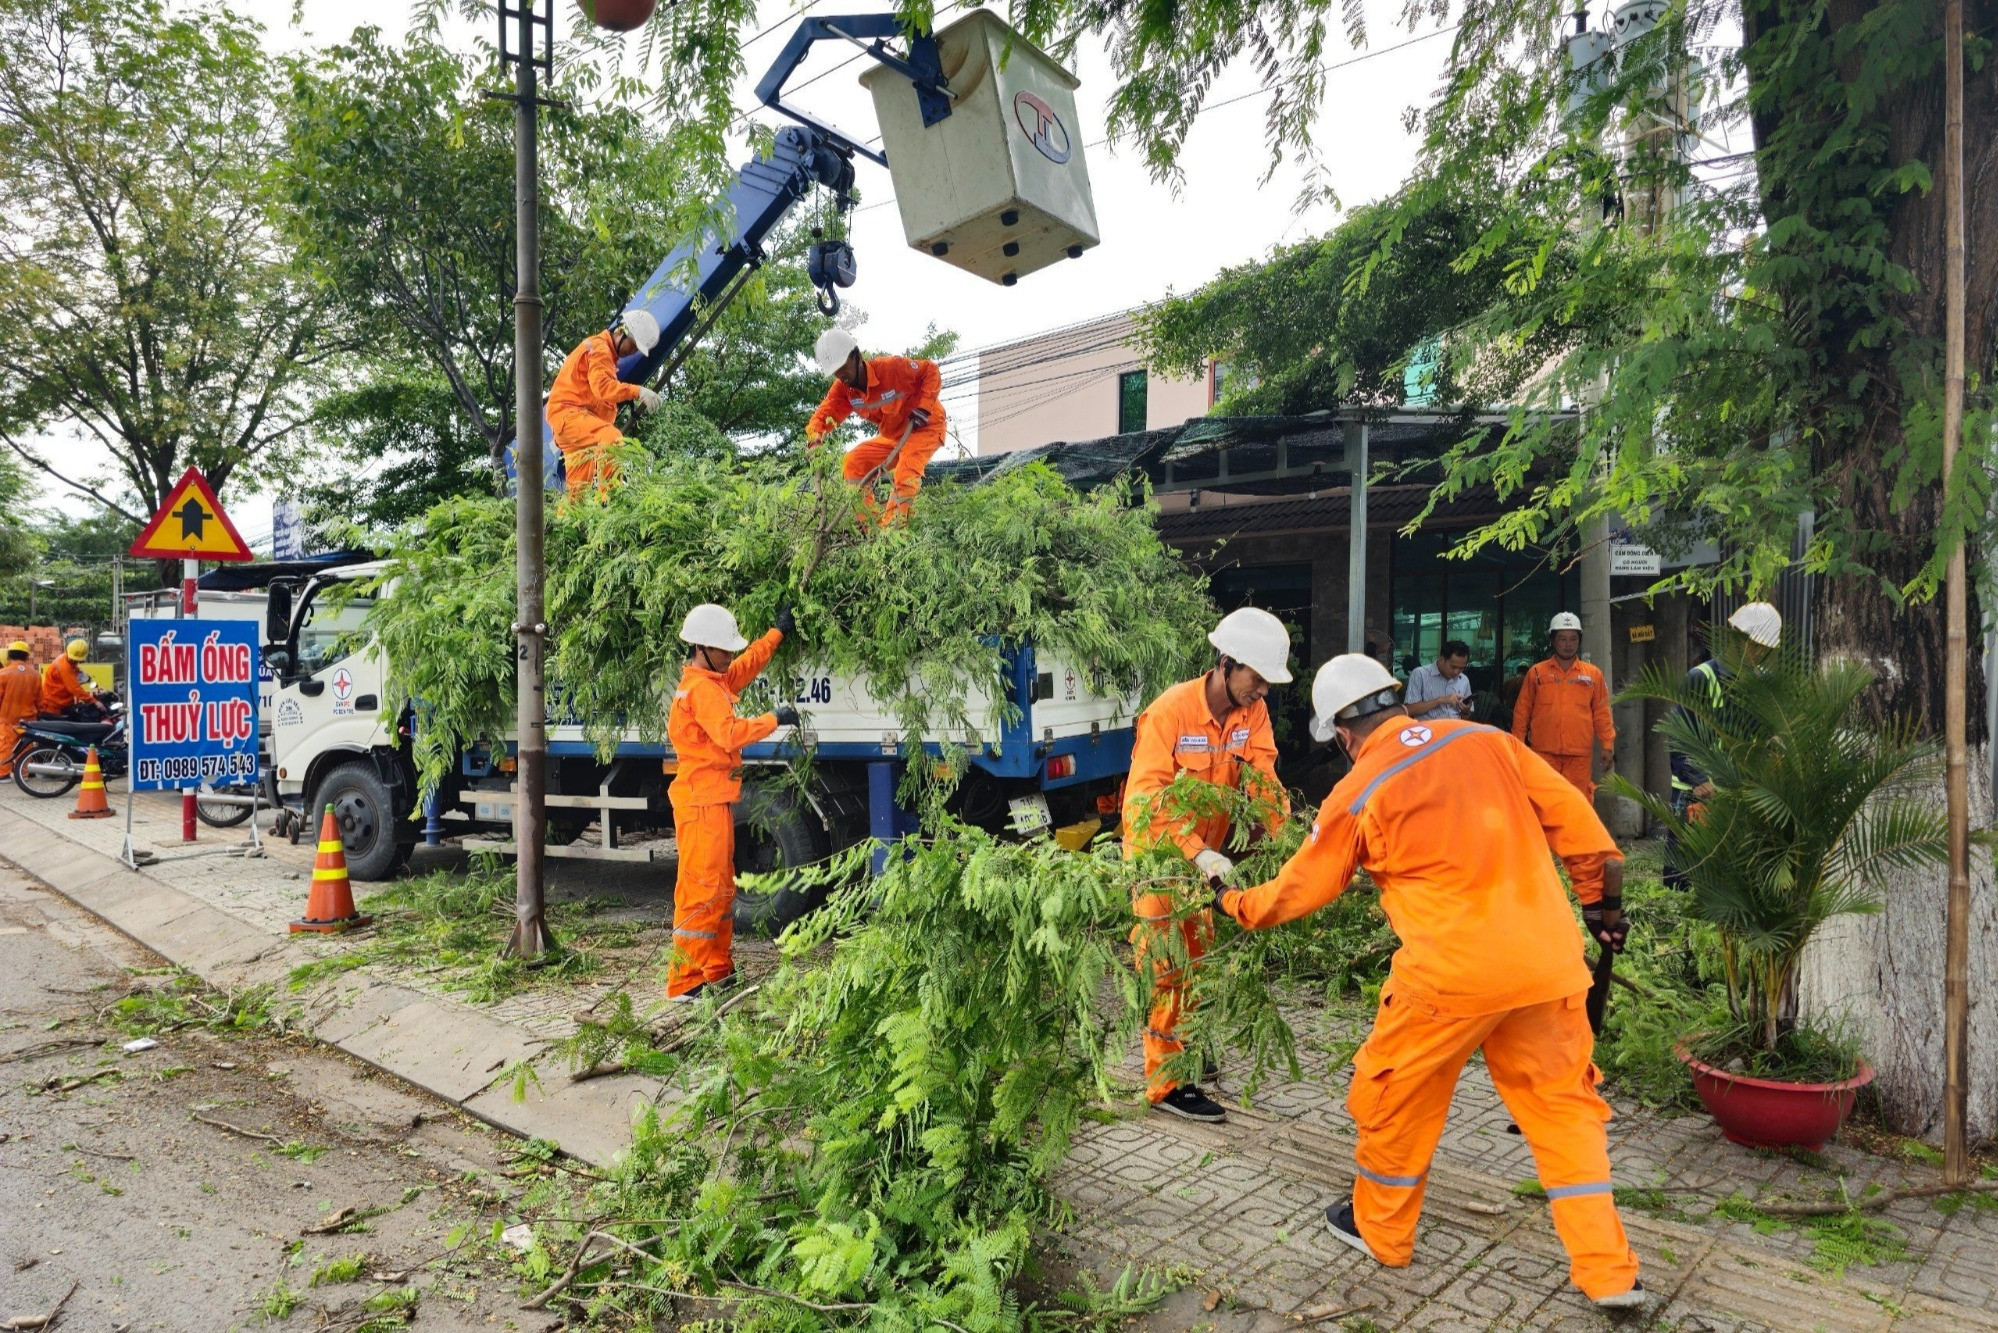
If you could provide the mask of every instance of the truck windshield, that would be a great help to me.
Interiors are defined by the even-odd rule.
[[[324,667],[352,653],[358,645],[361,630],[372,599],[364,597],[341,598],[327,592],[312,597],[299,626],[297,671],[304,675],[315,674]]]

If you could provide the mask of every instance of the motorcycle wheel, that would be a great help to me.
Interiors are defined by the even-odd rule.
[[[36,745],[17,752],[13,760],[15,782],[22,791],[31,796],[45,799],[62,797],[80,783],[83,771],[82,765],[74,756],[55,746]],[[61,774],[30,774],[30,765],[60,766],[67,771]]]
[[[251,818],[253,811],[252,806],[229,803],[203,801],[198,795],[196,805],[197,815],[201,821],[212,827],[227,828],[239,825]],[[247,785],[218,789],[217,793],[235,796],[248,796],[253,794],[253,789]]]

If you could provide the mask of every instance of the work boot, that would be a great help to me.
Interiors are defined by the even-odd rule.
[[[1324,1214],[1328,1227],[1336,1238],[1371,1258],[1374,1257],[1370,1248],[1360,1234],[1354,1215],[1351,1199],[1343,1203],[1327,1207]]]
[[[709,983],[701,982],[684,992],[669,997],[669,1003],[676,1004],[690,1004],[695,1002],[709,989]]]
[[[1599,1308],[1609,1310],[1630,1310],[1642,1308],[1649,1301],[1649,1295],[1640,1281],[1635,1281],[1629,1290],[1608,1296],[1593,1298],[1593,1304]]]
[[[1160,1100],[1152,1104],[1154,1109],[1195,1121],[1214,1123],[1225,1121],[1226,1115],[1224,1108],[1203,1094],[1196,1084],[1180,1084]]]

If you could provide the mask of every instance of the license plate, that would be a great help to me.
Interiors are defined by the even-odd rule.
[[[1052,827],[1052,815],[1047,799],[1043,794],[1035,793],[1030,795],[1011,799],[1009,803],[1012,829],[1019,834],[1028,835],[1040,832]]]

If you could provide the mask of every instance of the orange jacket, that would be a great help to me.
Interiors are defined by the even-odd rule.
[[[42,686],[41,676],[28,662],[19,661],[0,666],[0,728],[6,728],[37,717]]]
[[[577,346],[565,360],[548,395],[546,409],[549,416],[580,411],[608,424],[614,423],[618,406],[640,397],[641,386],[622,382],[617,377],[617,358],[611,333],[605,332],[592,337]]]
[[[1216,721],[1206,701],[1204,675],[1168,688],[1137,718],[1133,754],[1126,781],[1122,813],[1124,847],[1128,855],[1171,839],[1190,860],[1205,848],[1224,852],[1230,824],[1224,816],[1168,818],[1153,806],[1159,793],[1183,771],[1223,787],[1242,789],[1252,769],[1263,794],[1276,801],[1282,813],[1272,819],[1272,831],[1289,812],[1288,796],[1275,773],[1276,751],[1267,709],[1263,701],[1232,710],[1226,718]],[[1143,836],[1134,825],[1150,811]]]
[[[1553,657],[1528,668],[1513,709],[1512,734],[1543,755],[1584,756],[1592,754],[1591,741],[1599,741],[1606,753],[1614,752],[1615,732],[1605,679],[1601,670],[1578,658],[1566,669]]]
[[[1391,964],[1394,984],[1443,1015],[1469,1016],[1531,1005],[1585,991],[1590,984],[1579,933],[1548,849],[1560,856],[1582,903],[1602,898],[1603,864],[1618,852],[1608,831],[1573,786],[1511,736],[1492,727],[1467,722],[1402,720],[1382,724],[1363,744],[1354,768],[1330,793],[1306,842],[1270,883],[1223,893],[1222,908],[1246,928],[1263,929],[1307,915],[1343,893],[1357,867],[1365,866],[1380,890],[1382,906],[1402,943]]]
[[[59,714],[70,705],[89,702],[95,698],[95,688],[78,666],[65,655],[52,660],[42,671],[40,686],[39,711],[45,714]]]
[[[815,445],[826,433],[855,413],[878,427],[879,434],[892,438],[900,437],[914,409],[923,408],[930,413],[930,428],[940,430],[945,416],[939,399],[941,384],[940,370],[934,361],[885,356],[867,360],[867,389],[860,393],[836,378],[807,426],[807,438]]]
[[[774,628],[741,652],[726,672],[711,671],[690,662],[684,670],[669,713],[668,734],[677,761],[677,774],[668,790],[672,808],[727,804],[740,797],[741,749],[772,734],[778,725],[774,712],[745,720],[734,713],[738,695],[769,663],[783,635]]]

